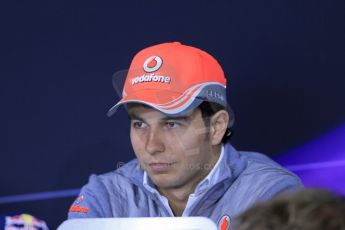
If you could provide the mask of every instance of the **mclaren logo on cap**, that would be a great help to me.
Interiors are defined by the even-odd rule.
[[[145,71],[149,73],[153,72],[157,70],[161,67],[162,63],[162,59],[158,56],[152,56],[148,58],[144,63],[143,67]]]

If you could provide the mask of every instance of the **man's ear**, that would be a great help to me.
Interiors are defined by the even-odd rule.
[[[210,124],[210,135],[211,143],[212,145],[216,145],[220,144],[228,126],[229,120],[229,116],[228,112],[224,110],[220,110],[211,117]]]

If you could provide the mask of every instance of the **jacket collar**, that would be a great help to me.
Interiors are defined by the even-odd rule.
[[[228,181],[229,185],[233,182],[246,167],[246,162],[243,157],[230,143],[226,143],[223,147],[224,147],[223,156],[219,158],[218,166],[219,174],[216,178],[216,181],[213,181],[213,185],[219,184],[221,182],[225,180]],[[138,186],[143,188],[146,190],[148,189],[143,186],[144,171],[140,165],[137,159],[135,159],[130,162],[116,171],[126,177]]]

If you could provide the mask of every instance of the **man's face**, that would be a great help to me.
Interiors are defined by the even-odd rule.
[[[159,112],[146,106],[138,104],[128,106],[131,123],[130,136],[134,151],[141,165],[148,174],[157,187],[163,189],[176,189],[191,185],[196,186],[208,173],[218,158],[217,154],[212,153],[212,147],[206,126],[203,121],[200,109],[196,109],[185,117],[174,118],[170,118]]]

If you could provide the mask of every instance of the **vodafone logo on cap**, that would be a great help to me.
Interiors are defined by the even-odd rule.
[[[134,85],[141,83],[152,82],[170,84],[171,80],[172,79],[168,76],[162,75],[157,75],[151,72],[157,71],[162,65],[162,61],[161,57],[157,56],[152,56],[145,60],[143,67],[145,71],[146,72],[150,74],[143,74],[139,76],[134,76],[131,80],[131,84]]]
[[[152,56],[150,57],[144,62],[143,67],[145,71],[149,73],[153,72],[157,70],[161,67],[162,63],[162,59],[158,56]]]

